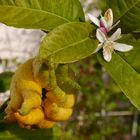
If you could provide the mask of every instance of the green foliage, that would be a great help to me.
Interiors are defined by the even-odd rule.
[[[98,59],[119,86],[120,90],[115,84],[110,82],[110,78],[98,63],[95,56],[87,59],[82,62],[77,63],[79,75],[79,82],[82,88],[82,93],[78,95],[78,102],[75,108],[79,111],[74,114],[73,121],[71,127],[75,132],[71,130],[67,132],[67,136],[63,135],[65,139],[71,139],[71,137],[74,133],[78,136],[73,136],[73,139],[77,140],[90,139],[103,139],[104,136],[109,137],[109,136],[119,132],[117,125],[117,120],[121,125],[119,118],[118,120],[111,118],[107,119],[102,116],[102,110],[111,111],[116,109],[122,101],[127,102],[127,107],[122,107],[127,109],[131,105],[124,98],[118,95],[122,95],[120,89],[124,92],[124,93],[137,108],[140,109],[140,93],[139,95],[140,87],[139,85],[140,81],[140,42],[139,38],[140,26],[140,0],[108,0],[104,1],[100,1],[101,6],[103,11],[105,9],[106,5],[113,10],[114,18],[115,23],[120,20],[119,26],[122,28],[123,33],[132,33],[134,34],[122,36],[124,37],[118,41],[124,43],[134,46],[132,51],[125,53],[114,52],[112,55],[113,59],[109,62],[104,61],[101,53],[98,54]],[[55,63],[73,63],[92,55],[97,47],[98,43],[97,39],[95,39],[95,27],[88,23],[84,23],[84,14],[79,0],[13,0],[0,0],[0,22],[4,23],[7,25],[20,28],[39,29],[47,31],[53,30],[44,38],[41,44],[39,55],[42,59],[52,61]],[[0,125],[0,139],[4,140],[13,139],[17,140],[26,139],[53,139],[60,139],[60,134],[55,128],[47,130],[30,130],[20,129],[17,125],[1,124]],[[9,87],[12,74],[5,73],[0,75],[0,92],[6,91]],[[63,88],[63,87],[67,86],[67,91],[69,86],[72,83],[73,87],[78,86],[66,79],[61,79],[62,77],[57,82],[62,82],[58,84]],[[3,119],[4,110],[5,106],[0,111],[1,114],[0,119]],[[108,121],[109,120],[113,123],[108,125]],[[119,96],[121,101],[118,101],[118,96]],[[79,121],[80,126],[77,126],[78,122]],[[94,113],[98,111],[98,115]],[[138,39],[137,41],[134,37]],[[123,129],[128,129],[127,127]]]
[[[13,74],[12,72],[3,72],[5,73],[1,73],[0,76],[0,92],[4,92],[8,90],[10,86],[11,79]]]
[[[46,139],[53,140],[60,140],[60,136],[61,134],[59,126],[58,128],[57,126],[52,129],[41,129],[43,130],[39,129],[29,130],[21,128],[16,124],[11,125],[4,123],[0,123],[0,140],[12,140],[10,139],[19,140],[32,140],[30,139],[38,140],[42,140]]]
[[[127,33],[134,32],[140,32],[140,23],[139,25],[140,19],[140,0],[108,0],[108,7],[112,9],[113,11],[115,21],[119,20],[121,21],[121,25],[123,32]]]
[[[105,68],[115,81],[119,86],[121,89],[134,105],[139,109],[140,109],[140,100],[139,102],[140,97],[139,90],[140,92],[140,87],[138,83],[140,83],[140,60],[139,62],[140,57],[137,53],[139,52],[140,48],[139,49],[140,43],[140,41],[138,41],[134,40],[131,36],[126,36],[119,41],[122,42],[127,42],[127,44],[130,44],[134,46],[133,50],[129,52],[125,53],[116,53],[114,52],[112,60],[108,63],[104,61],[100,53],[98,56],[100,62]]]
[[[130,116],[108,116],[107,114],[102,116],[102,110],[106,111],[106,113],[117,111],[118,112],[126,110],[130,110],[130,108],[134,108],[127,98],[126,97],[121,91],[119,87],[115,84],[109,75],[105,72],[100,64],[99,64],[97,59],[95,55],[94,55],[76,63],[77,64],[72,64],[71,67],[76,73],[78,77],[77,78],[78,83],[80,84],[82,89],[82,93],[77,94],[77,100],[75,106],[75,108],[72,119],[67,122],[66,123],[63,130],[62,130],[64,134],[64,140],[71,140],[72,138],[76,140],[100,140],[104,138],[108,139],[106,140],[111,140],[115,138],[117,139],[121,139],[125,140],[125,135],[131,131],[131,126],[130,128],[132,118],[130,122]]]
[[[87,23],[73,22],[74,23],[70,23],[62,25],[56,28],[45,37],[41,45],[40,52],[40,54],[39,54],[41,58],[47,60],[51,59],[56,63],[71,63],[82,59],[94,53],[95,50],[97,46],[97,41],[95,40],[89,35],[94,31],[95,27]]]
[[[80,21],[78,20],[84,21],[84,16],[82,8],[80,3],[79,0],[54,0],[21,0],[0,0],[0,22],[4,23],[7,25],[21,28],[40,29],[48,31],[62,24],[73,21]]]

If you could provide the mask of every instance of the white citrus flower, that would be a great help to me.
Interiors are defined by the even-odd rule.
[[[99,27],[101,31],[105,34],[107,34],[107,32],[108,32],[116,26],[119,22],[117,22],[114,26],[113,23],[113,14],[112,9],[108,9],[105,13],[103,17],[102,15],[100,19],[99,19],[90,14],[88,14],[89,17],[92,22]]]
[[[115,50],[122,52],[126,52],[131,50],[133,47],[134,46],[128,45],[121,43],[113,42],[115,41],[121,37],[121,28],[118,28],[115,33],[112,33],[114,34],[110,37],[108,37],[99,29],[97,29],[96,34],[96,36],[100,43],[97,48],[95,52],[99,51],[102,47],[103,49],[103,55],[104,59],[108,62],[111,60],[112,56],[112,52]]]

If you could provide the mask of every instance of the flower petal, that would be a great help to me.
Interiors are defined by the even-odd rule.
[[[102,27],[98,28],[106,35],[107,35],[107,31],[106,28]]]
[[[107,40],[113,41],[118,40],[121,36],[121,28],[118,28],[114,34],[113,32],[113,35]]]
[[[112,56],[112,52],[110,51],[106,51],[108,50],[103,49],[103,55],[104,59],[108,62],[111,60]]]
[[[96,36],[100,43],[101,42],[102,43],[107,40],[107,39],[104,33],[99,29],[97,29],[96,32]]]
[[[107,27],[108,25],[107,29],[110,29],[113,24],[113,14],[112,9],[109,9],[105,12],[104,17],[107,23]]]
[[[100,25],[101,27],[105,27],[107,29],[108,26],[106,21],[104,17],[101,17],[100,21]]]
[[[96,49],[94,53],[98,52],[103,46],[103,43],[100,43]]]
[[[88,16],[93,23],[99,27],[100,26],[100,22],[99,19],[90,14],[88,14]]]
[[[121,43],[115,43],[113,46],[114,49],[118,51],[125,52],[129,51],[133,49],[133,46]]]

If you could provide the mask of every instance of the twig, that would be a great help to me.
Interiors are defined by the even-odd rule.
[[[111,111],[107,112],[104,112],[104,116],[111,116],[109,117],[114,116],[129,116],[134,115],[134,112],[128,111]],[[103,115],[101,113],[97,112],[94,114],[96,117],[101,117]]]

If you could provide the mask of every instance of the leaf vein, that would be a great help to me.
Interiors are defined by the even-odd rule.
[[[54,13],[48,12],[49,11],[44,11],[40,9],[27,8],[23,7],[9,6],[10,5],[6,6],[2,6],[1,4],[0,9],[4,7],[5,7],[9,8],[7,7],[12,8],[13,7],[19,9],[26,10],[26,9],[31,11],[34,10],[32,11],[37,11],[38,12],[39,11],[46,14],[46,13],[52,15],[53,15],[66,21],[66,22],[70,22],[71,21],[67,19]]]
[[[120,17],[121,19],[124,15],[125,17],[126,12],[127,13],[137,5],[140,1],[140,0],[139,0],[133,4],[130,8],[127,9],[129,10],[125,10],[127,11],[123,13]],[[118,19],[117,18],[117,20],[118,20]]]
[[[73,43],[69,45],[65,46],[64,47],[59,49],[53,53],[49,55],[53,55],[60,51],[61,51],[72,46],[74,46],[78,44],[80,44],[84,42],[90,38],[88,37],[85,38],[79,41]],[[48,55],[48,57],[49,57],[49,56]]]

